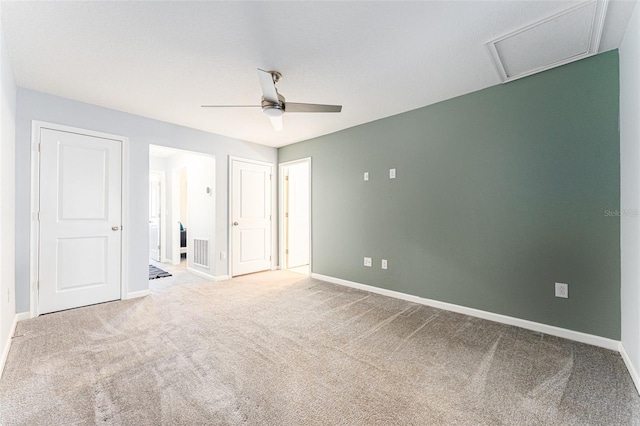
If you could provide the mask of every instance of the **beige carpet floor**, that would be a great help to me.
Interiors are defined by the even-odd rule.
[[[101,424],[148,425],[640,425],[640,399],[618,353],[496,323],[325,283],[290,272],[277,271],[252,275],[212,284],[184,271],[170,270],[174,277],[153,280],[151,296],[134,300],[113,302],[46,315],[19,323],[0,385],[0,424],[5,425],[78,425]]]

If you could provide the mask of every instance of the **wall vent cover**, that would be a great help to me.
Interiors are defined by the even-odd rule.
[[[502,82],[507,82],[549,69],[590,56],[598,52],[608,0],[598,0],[585,2],[566,10],[486,43]]]
[[[209,239],[201,239],[195,238],[193,246],[193,259],[194,265],[206,268],[209,268]]]

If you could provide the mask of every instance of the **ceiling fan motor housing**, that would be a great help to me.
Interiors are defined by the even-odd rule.
[[[264,114],[270,117],[277,117],[281,116],[285,111],[285,99],[283,95],[278,94],[279,103],[270,102],[262,98],[261,106]]]

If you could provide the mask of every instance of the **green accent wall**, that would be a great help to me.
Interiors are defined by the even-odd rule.
[[[312,156],[313,272],[329,276],[619,340],[620,336],[620,219],[615,215],[620,205],[618,54],[615,50],[550,70],[539,74],[279,149],[279,162]],[[555,298],[555,282],[569,283],[569,299]],[[363,267],[363,257],[373,257],[373,268]],[[389,168],[397,168],[397,179],[389,180]],[[380,261],[388,258],[389,270],[381,270]],[[363,172],[369,172],[370,181],[363,181]]]

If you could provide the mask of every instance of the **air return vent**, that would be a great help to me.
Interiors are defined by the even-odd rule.
[[[194,265],[207,268],[209,267],[209,239],[201,239],[195,238],[193,246],[193,259]]]
[[[520,29],[487,43],[496,68],[503,82],[514,80],[590,56],[598,52],[608,0],[602,1],[588,1]]]

